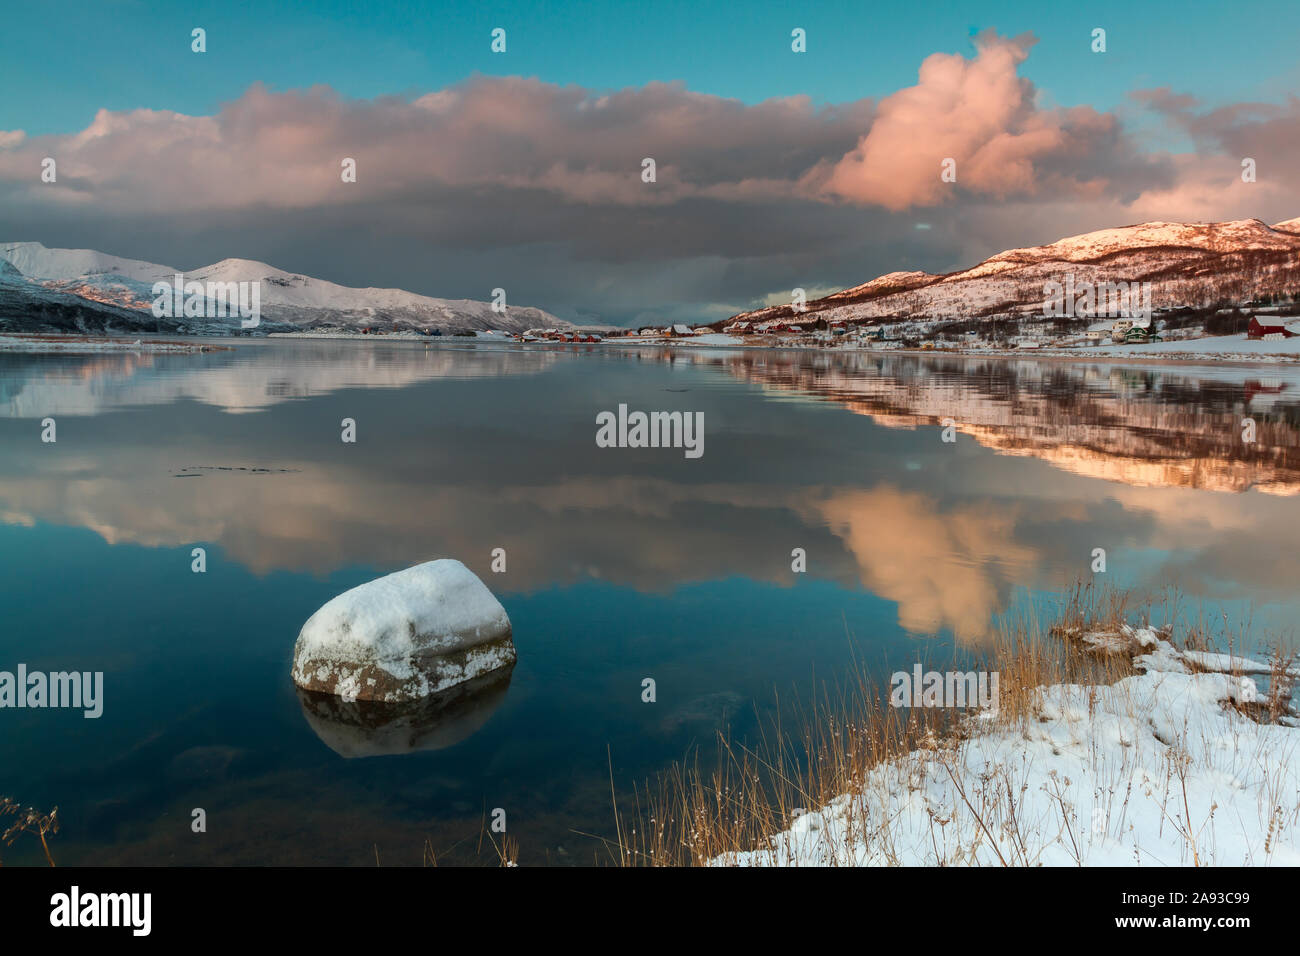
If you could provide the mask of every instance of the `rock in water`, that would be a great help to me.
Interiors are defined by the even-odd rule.
[[[295,644],[292,676],[296,685],[305,690],[336,695],[346,700],[399,702],[419,699],[514,663],[516,657],[510,621],[502,605],[477,576],[457,560],[443,559],[421,564],[353,588],[324,604],[304,625]]]

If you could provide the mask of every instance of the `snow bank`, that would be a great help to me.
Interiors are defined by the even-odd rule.
[[[398,702],[422,698],[514,663],[516,656],[507,612],[480,579],[457,560],[443,559],[422,564],[358,586],[330,600],[306,621],[295,644],[292,674],[295,684],[304,690],[336,695],[346,700]]]
[[[1180,651],[1149,628],[1125,635],[1147,652],[1134,659],[1142,674],[1103,686],[1058,685],[1039,689],[1035,715],[1012,725],[998,720],[970,720],[967,739],[918,751],[873,768],[859,794],[841,796],[819,811],[800,814],[763,849],[718,857],[714,865],[1087,865],[1091,866],[1232,865],[1300,865],[1300,759],[1300,722],[1290,715],[1277,724],[1258,724],[1231,705],[1255,702],[1259,688],[1232,661]],[[1232,665],[1232,674],[1195,672],[1211,664]]]

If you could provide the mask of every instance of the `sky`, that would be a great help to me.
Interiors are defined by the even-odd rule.
[[[55,3],[6,9],[0,52],[0,239],[90,248],[190,269],[227,257],[250,258],[350,285],[400,287],[431,295],[484,299],[503,286],[511,299],[581,321],[707,320],[789,296],[794,287],[827,292],[898,270],[952,271],[1008,248],[1136,221],[1259,217],[1269,223],[1300,216],[1300,68],[1294,55],[1300,3],[748,3],[585,3]],[[338,171],[343,157],[357,159],[357,182],[342,184]],[[40,181],[45,157],[57,161],[57,182]],[[1256,160],[1257,181],[1241,183],[1241,162]],[[940,181],[940,162],[955,160],[956,182]],[[191,50],[195,27],[206,30],[206,52]],[[794,29],[806,31],[806,53],[791,50]],[[656,160],[656,182],[642,182],[645,158]],[[505,29],[505,53],[490,49],[495,28]],[[1106,52],[1093,51],[1095,28],[1105,29]]]

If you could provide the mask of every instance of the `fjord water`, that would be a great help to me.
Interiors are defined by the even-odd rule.
[[[611,779],[620,794],[724,732],[752,739],[777,699],[843,678],[855,662],[877,676],[979,650],[999,615],[1045,602],[1091,572],[1094,548],[1106,549],[1105,582],[1156,595],[1177,586],[1185,606],[1250,619],[1257,638],[1294,643],[1300,519],[1300,372],[1292,369],[1164,367],[920,356],[691,349],[239,340],[232,351],[198,354],[0,355],[0,669],[103,671],[103,717],[72,711],[0,709],[0,794],[61,815],[54,856],[66,864],[420,864],[427,846],[442,861],[492,861],[480,834],[495,808],[504,809],[523,864],[608,860],[595,836],[612,834]],[[520,662],[504,681],[380,736],[302,703],[288,676],[293,642],[304,620],[334,594],[384,573],[444,555],[462,560],[500,597],[512,620]],[[624,403],[630,410],[704,412],[704,456],[690,460],[677,448],[597,448],[595,417]],[[43,862],[37,844],[0,850],[6,864]],[[57,420],[57,442],[41,442],[42,419]],[[356,444],[340,441],[342,419],[356,420]],[[207,572],[192,573],[193,548],[206,548]],[[791,572],[793,549],[807,552],[807,573]],[[206,811],[207,833],[191,831],[193,809]],[[655,680],[656,702],[642,702],[643,679]],[[506,572],[491,571],[495,548],[506,551]],[[1247,417],[1258,440],[1242,441]]]

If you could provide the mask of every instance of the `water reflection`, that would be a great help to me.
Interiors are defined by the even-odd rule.
[[[324,340],[299,342],[280,349],[276,340],[235,340],[236,350],[192,355],[172,355],[143,352],[77,355],[0,353],[0,417],[26,417],[50,415],[93,415],[123,407],[195,401],[233,413],[257,412],[287,401],[325,395],[348,388],[399,389],[434,380],[524,375],[540,371],[555,363],[560,353],[542,350],[518,351],[500,347],[439,348],[412,342],[376,348],[350,343]],[[294,355],[290,365],[280,362],[287,353]]]
[[[1142,368],[1130,365],[1035,362],[948,357],[926,358],[890,355],[816,356],[734,354],[713,361],[740,379],[773,389],[831,400],[886,427],[911,429],[952,419],[958,431],[1003,454],[1034,456],[1069,472],[1137,486],[1173,486],[1237,492],[1251,489],[1282,495],[1300,494],[1300,370]],[[1253,441],[1243,440],[1243,421],[1248,416],[1254,421]]]
[[[977,641],[1016,588],[1058,588],[1087,573],[1092,548],[1107,548],[1116,582],[1151,587],[1175,582],[1194,595],[1292,604],[1300,565],[1292,540],[1300,518],[1300,370],[1209,369],[897,356],[651,349],[575,352],[481,348],[459,351],[345,344],[259,343],[228,353],[198,356],[9,356],[1,367],[0,516],[7,522],[69,524],[93,529],[110,542],[184,549],[207,542],[258,574],[282,571],[325,573],[357,564],[388,570],[441,556],[455,556],[503,593],[525,593],[595,578],[655,593],[736,576],[789,586],[791,548],[806,548],[812,575],[895,602],[900,623],[915,634],[944,630]],[[618,405],[705,412],[708,453],[696,463],[652,450],[598,449],[593,441],[595,413]],[[39,418],[60,413],[58,445],[39,444]],[[969,440],[944,445],[937,426],[948,417]],[[509,553],[509,573],[492,575],[489,551],[499,546]],[[342,417],[358,420],[357,445],[338,441]],[[1245,416],[1256,420],[1256,443],[1241,441]]]
[[[445,749],[470,737],[484,725],[505,699],[514,665],[512,664],[437,694],[411,702],[347,701],[335,695],[296,689],[305,719],[322,742],[340,756],[347,758],[394,755]]]

